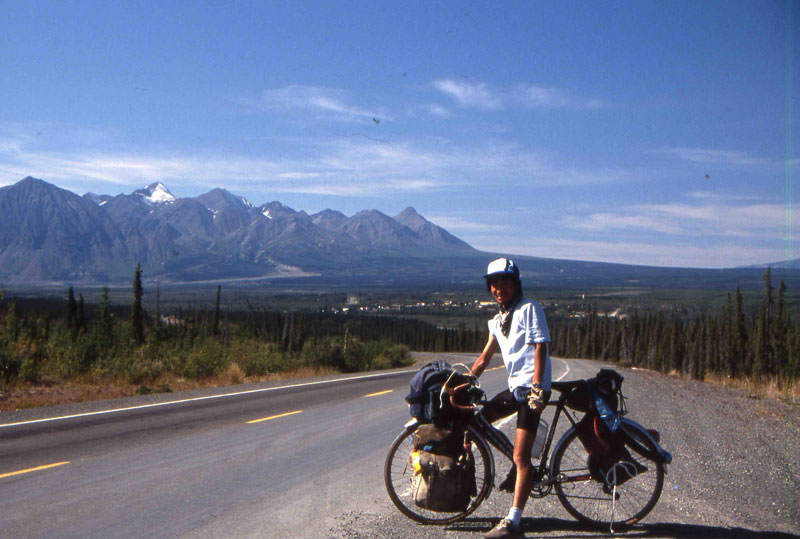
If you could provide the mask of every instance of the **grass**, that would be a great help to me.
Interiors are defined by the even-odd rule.
[[[800,381],[796,380],[787,380],[774,376],[767,377],[760,380],[748,378],[737,378],[716,374],[707,374],[705,378],[705,382],[725,387],[735,388],[743,391],[755,398],[766,398],[778,400],[783,400],[791,404],[795,404],[800,403]]]
[[[20,382],[14,385],[5,387],[0,393],[0,411],[10,411],[33,408],[129,397],[136,395],[173,392],[260,382],[297,379],[335,374],[339,371],[325,367],[314,368],[304,367],[284,372],[257,376],[246,376],[238,363],[232,362],[223,373],[207,378],[194,380],[172,374],[163,374],[147,384],[139,384],[131,383],[123,378],[101,378],[88,374],[71,381],[58,383],[45,381],[35,384]]]

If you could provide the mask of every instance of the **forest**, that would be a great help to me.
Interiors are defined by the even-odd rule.
[[[468,318],[449,327],[409,317],[265,309],[224,309],[221,304],[221,286],[217,286],[214,306],[179,308],[162,313],[157,299],[153,313],[143,309],[141,271],[135,268],[130,305],[113,305],[105,288],[97,304],[86,305],[83,296],[68,288],[65,300],[19,300],[0,297],[0,389],[27,384],[55,384],[75,379],[139,385],[142,391],[173,376],[200,381],[234,370],[242,381],[304,369],[314,372],[352,372],[408,366],[412,361],[409,350],[435,352],[480,352],[488,338],[485,319]],[[757,311],[745,312],[740,289],[727,294],[727,301],[721,310],[688,316],[675,310],[641,313],[637,310],[613,316],[599,312],[590,304],[583,311],[565,314],[546,305],[554,357],[593,359],[695,378],[726,377],[755,381],[770,380],[783,387],[793,387],[800,374],[800,329],[786,306],[787,288],[782,280],[775,291],[769,269],[765,272],[763,299]]]

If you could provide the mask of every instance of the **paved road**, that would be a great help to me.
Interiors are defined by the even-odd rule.
[[[339,515],[386,499],[380,483],[380,466],[388,444],[408,418],[404,400],[413,371],[404,370],[377,375],[353,376],[307,382],[298,381],[245,392],[201,397],[169,395],[170,402],[142,404],[117,402],[110,412],[96,403],[83,407],[93,409],[88,415],[79,409],[57,419],[46,417],[48,410],[39,410],[32,421],[8,413],[0,415],[0,537],[149,537],[294,536],[325,537],[331,534]],[[499,373],[492,373],[495,382],[502,382]]]
[[[0,537],[480,537],[507,508],[511,497],[498,491],[466,522],[446,529],[418,526],[401,516],[389,502],[382,484],[382,465],[387,447],[408,417],[403,401],[412,372],[400,370],[373,376],[350,376],[232,389],[219,395],[175,394],[113,403],[108,413],[100,402],[66,410],[42,410],[0,415]],[[527,530],[551,536],[585,536],[553,497],[533,502],[525,513]],[[656,524],[645,529],[645,537],[712,535],[721,528],[704,526],[670,527],[669,523],[687,523],[687,517],[674,502],[674,493],[668,492],[651,517]],[[554,377],[579,378],[591,376],[598,368],[597,362],[554,362]],[[505,373],[498,369],[482,376],[483,387],[491,394],[505,387]],[[474,355],[450,355],[450,361],[471,361]],[[49,413],[75,417],[45,421]],[[498,475],[507,469],[507,463],[499,463]],[[89,410],[93,415],[74,415]],[[665,489],[674,487],[668,479]]]

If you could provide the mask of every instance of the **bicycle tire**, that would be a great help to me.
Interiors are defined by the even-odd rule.
[[[394,440],[387,455],[384,468],[384,477],[386,489],[393,504],[405,515],[413,520],[425,524],[448,524],[461,520],[476,510],[489,495],[494,484],[494,463],[490,448],[484,439],[468,427],[472,441],[472,453],[475,463],[477,492],[465,510],[458,512],[436,512],[417,506],[414,501],[412,490],[413,471],[409,463],[409,454],[413,448],[412,439],[415,429],[405,429]]]
[[[657,459],[658,451],[649,438],[635,428],[626,425],[626,431],[631,441],[625,444],[636,463],[648,468],[616,487],[617,502],[612,503],[612,489],[592,478],[587,463],[588,454],[578,437],[578,432],[572,427],[559,443],[553,458],[550,477],[556,478],[555,491],[560,502],[568,512],[582,523],[594,528],[626,528],[641,520],[653,509],[662,492],[665,470],[664,463]]]

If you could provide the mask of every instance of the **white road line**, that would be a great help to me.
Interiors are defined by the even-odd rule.
[[[331,380],[327,380],[251,390],[215,395],[171,401],[106,410],[63,416],[5,424],[0,424],[0,428],[19,426],[54,421],[99,415],[166,406],[178,404],[223,398],[265,392],[341,382],[364,379],[385,377],[400,374],[408,374],[418,372],[415,370],[356,376]]]

